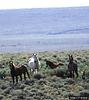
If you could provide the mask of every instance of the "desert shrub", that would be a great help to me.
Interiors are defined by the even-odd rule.
[[[56,57],[56,60],[59,61],[63,61],[63,59],[59,57]]]
[[[33,97],[26,96],[26,100],[34,100]]]
[[[11,88],[8,88],[4,89],[2,94],[7,95],[10,93]]]
[[[63,84],[61,83],[53,82],[49,85],[52,87],[57,89],[63,87]]]
[[[3,95],[0,95],[0,100],[1,100],[5,97]]]
[[[89,71],[88,69],[85,73],[85,75],[88,79],[89,77]]]
[[[55,70],[49,69],[48,70],[48,66],[47,69],[42,73],[47,76],[53,75],[54,71]]]
[[[22,83],[23,84],[19,83],[14,85],[14,89],[23,89],[27,86],[26,85]],[[26,79],[26,81],[27,81],[27,80]]]
[[[21,94],[17,96],[18,100],[25,100],[25,95],[23,94]]]
[[[8,65],[8,61],[6,60],[1,60],[0,63],[0,68],[3,68],[7,66]]]
[[[24,84],[32,86],[30,85],[32,85],[36,82],[35,81],[34,79],[29,79],[31,80],[26,80],[24,83]]]
[[[20,87],[20,89],[23,89],[27,86],[25,84],[21,84]]]
[[[10,99],[13,100],[18,100],[17,96],[14,96]]]
[[[66,78],[67,76],[66,70],[64,69],[58,69],[60,68],[48,71],[49,75],[53,77],[54,76],[62,78]]]
[[[86,64],[85,68],[83,68],[80,74],[81,75],[83,79],[89,79],[89,70],[87,65]]]
[[[38,83],[40,84],[38,85],[42,85],[47,83],[46,80],[42,79],[40,79]]]
[[[65,84],[74,84],[75,82],[72,78],[69,78],[65,79]]]
[[[55,58],[58,56],[55,54],[52,56]]]
[[[73,99],[72,98],[72,97],[77,97],[74,99],[72,100],[79,100],[81,99],[76,98],[81,96],[80,95],[79,93],[69,93],[68,98],[69,96],[69,100]]]
[[[89,89],[89,83],[84,83],[86,84],[83,84],[84,89]]]
[[[66,69],[62,68],[57,68],[59,69],[55,69],[53,74],[57,76],[58,77],[60,77],[65,78],[66,76]]]
[[[62,92],[64,97],[67,98],[69,97],[69,92],[64,91]]]
[[[12,96],[17,96],[22,94],[22,90],[18,89],[17,90],[13,90],[11,93]]]
[[[83,90],[79,92],[80,94],[80,96],[85,96],[89,97],[89,90]]]
[[[1,79],[5,78],[6,74],[6,71],[4,70],[1,71],[0,69],[0,79]]]
[[[80,57],[75,58],[78,60],[82,60],[82,58]]]
[[[41,61],[40,66],[40,71],[44,72],[46,69],[46,63],[43,61]]]
[[[8,74],[9,76],[10,71],[8,66],[7,66],[3,68],[0,68],[0,79],[4,79]]]
[[[9,86],[6,84],[2,84],[0,87],[3,91],[5,89]]]
[[[38,79],[44,78],[46,77],[39,73],[36,74],[35,73],[33,77],[35,77],[33,78],[40,80]]]

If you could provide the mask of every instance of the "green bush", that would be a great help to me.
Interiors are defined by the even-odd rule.
[[[66,84],[70,84],[68,85],[73,84],[76,82],[71,78],[68,78],[66,79],[65,80]]]
[[[88,79],[89,79],[89,71],[85,73],[85,78]]]
[[[1,71],[0,69],[0,79],[4,79],[6,76],[6,71],[4,70]]]
[[[38,74],[34,74],[34,78],[39,80],[40,79],[46,77],[41,74],[37,73]]]

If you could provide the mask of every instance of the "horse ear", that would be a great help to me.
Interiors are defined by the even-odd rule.
[[[71,58],[73,58],[73,55],[71,55]]]
[[[73,55],[70,56],[73,57]]]
[[[37,56],[36,52],[35,54],[34,52],[33,57],[34,55]]]
[[[70,54],[68,54],[68,55],[70,59]]]

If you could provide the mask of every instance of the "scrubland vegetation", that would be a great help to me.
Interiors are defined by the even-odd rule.
[[[19,80],[19,83],[14,85],[12,84],[12,80],[10,75],[10,71],[8,63],[11,60],[13,60],[14,63],[18,65],[22,64],[26,64],[29,57],[31,57],[32,54],[30,53],[19,53],[15,54],[11,53],[4,54],[0,54],[0,100],[69,100],[69,96],[89,96],[89,50],[84,50],[80,51],[71,51],[57,52],[59,51],[51,52],[39,52],[38,55],[41,65],[39,72],[33,76],[32,75],[30,81],[28,78],[25,82],[24,79],[21,83]],[[68,63],[68,54],[73,54],[75,61],[76,59],[79,67],[78,72],[79,70],[79,77],[77,78],[71,79],[73,78],[60,77],[55,73],[65,73],[67,69]],[[60,61],[64,63],[64,65],[62,66],[57,67],[56,69],[52,69],[48,67],[46,67],[46,63],[45,63],[44,59],[47,59],[56,62],[60,62]],[[83,81],[82,76],[82,72],[86,69],[85,75],[85,79]],[[30,74],[30,71],[29,72]]]

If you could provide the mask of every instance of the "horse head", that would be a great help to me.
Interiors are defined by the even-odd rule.
[[[37,58],[37,54],[33,54],[32,56],[33,58]]]
[[[33,54],[33,56],[32,56],[34,60],[34,62],[38,61],[38,59],[37,54]]]
[[[34,53],[33,56],[36,56],[38,54]]]
[[[10,70],[11,69],[14,67],[13,62],[14,61],[9,61]]]
[[[69,55],[69,62],[72,63],[74,59],[73,60],[73,55]]]

